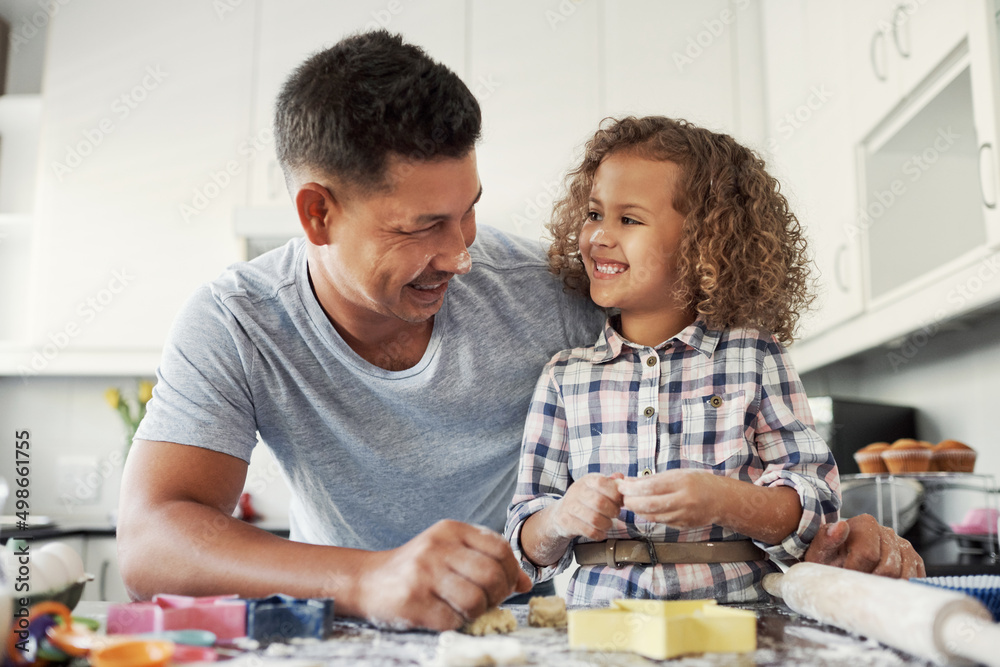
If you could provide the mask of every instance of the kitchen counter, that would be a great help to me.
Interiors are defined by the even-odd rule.
[[[757,613],[758,650],[750,654],[705,654],[664,661],[650,660],[636,654],[570,650],[567,644],[566,631],[526,627],[527,605],[508,605],[518,620],[520,628],[509,636],[520,639],[528,659],[526,665],[625,665],[634,667],[658,664],[675,665],[679,667],[705,667],[717,665],[762,666],[803,664],[836,667],[874,667],[930,664],[868,640],[848,634],[795,613],[782,604],[735,605]],[[439,634],[431,632],[404,632],[378,629],[366,623],[348,619],[338,619],[333,636],[326,641],[288,645],[276,645],[257,653],[309,660],[297,665],[350,665],[391,666],[436,664],[435,657]],[[83,602],[73,614],[99,619],[103,624],[108,603]]]
[[[116,537],[116,527],[109,522],[108,517],[90,516],[81,516],[77,517],[53,517],[52,522],[22,530],[3,528],[0,532],[0,544],[4,543],[9,539],[42,540],[59,539],[78,536],[93,537]],[[279,536],[288,538],[289,530],[286,522],[272,521],[263,521],[252,525]]]
[[[59,539],[79,536],[114,537],[116,533],[115,528],[106,517],[98,516],[75,516],[63,518],[52,518],[37,525],[33,525],[26,529],[17,529],[5,523],[0,531],[0,541],[5,543],[8,539],[41,540]],[[36,517],[36,520],[43,520]]]

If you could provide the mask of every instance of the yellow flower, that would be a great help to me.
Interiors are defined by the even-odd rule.
[[[138,398],[141,404],[146,404],[152,398],[153,383],[145,380],[139,382],[138,393]]]
[[[108,388],[105,393],[105,400],[112,409],[118,409],[121,402],[121,398],[119,390],[115,388]]]

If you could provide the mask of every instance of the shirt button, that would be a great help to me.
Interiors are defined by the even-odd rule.
[[[714,395],[709,399],[709,403],[712,407],[717,408],[723,404],[723,400],[718,395]]]
[[[658,362],[658,357],[656,356],[649,356],[646,360],[646,365],[650,367],[651,367],[655,366]]]
[[[648,417],[652,417],[655,413],[655,409],[651,406],[644,408],[643,414],[648,418]]]
[[[653,471],[649,468],[648,467],[644,469],[643,469],[640,475],[644,477],[653,475]]]

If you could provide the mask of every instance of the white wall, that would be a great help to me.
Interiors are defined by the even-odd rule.
[[[118,388],[130,401],[135,399],[138,379],[129,377],[37,377],[24,380],[17,377],[0,377],[0,457],[2,474],[11,486],[13,482],[14,433],[30,431],[30,514],[34,516],[54,516],[103,522],[117,506],[126,432],[120,416],[105,402],[104,393],[108,388]],[[252,495],[255,507],[269,523],[287,523],[288,489],[278,467],[265,446],[258,446],[254,451],[245,488]],[[91,468],[79,468],[76,477],[65,477],[66,464],[85,464]],[[9,497],[0,514],[11,514],[14,510],[14,499]],[[92,493],[96,496],[91,502],[87,500]]]
[[[137,381],[133,378],[32,378],[26,381],[13,377],[0,378],[0,443],[0,458],[3,462],[3,474],[11,485],[8,463],[14,461],[14,433],[29,431],[30,514],[104,518],[117,504],[120,473],[126,435],[120,417],[105,403],[104,392],[108,387],[119,387],[124,395],[136,395]],[[91,460],[99,472],[98,476],[84,475],[84,492],[76,484],[60,479],[60,461],[82,458]],[[96,503],[78,503],[76,496],[88,494],[92,488],[98,496]],[[10,498],[3,513],[13,513],[14,503]]]

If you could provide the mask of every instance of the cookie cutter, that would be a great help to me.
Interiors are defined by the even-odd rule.
[[[718,606],[715,600],[670,601],[652,600],[613,600],[609,608],[568,611],[568,634],[570,647],[602,651],[622,651],[633,652],[654,659],[664,660],[691,653],[722,652],[750,652],[756,650],[756,615],[751,611]]]
[[[246,602],[235,595],[196,597],[163,594],[154,596],[152,601],[112,605],[109,609],[107,621],[108,634],[134,634],[193,629],[211,631],[220,641],[246,636],[247,614]]]
[[[278,594],[266,598],[246,600],[247,609],[246,636],[263,643],[284,642],[291,638],[307,638],[326,639],[332,633],[334,616],[334,600],[330,598],[296,598],[282,594]]]

